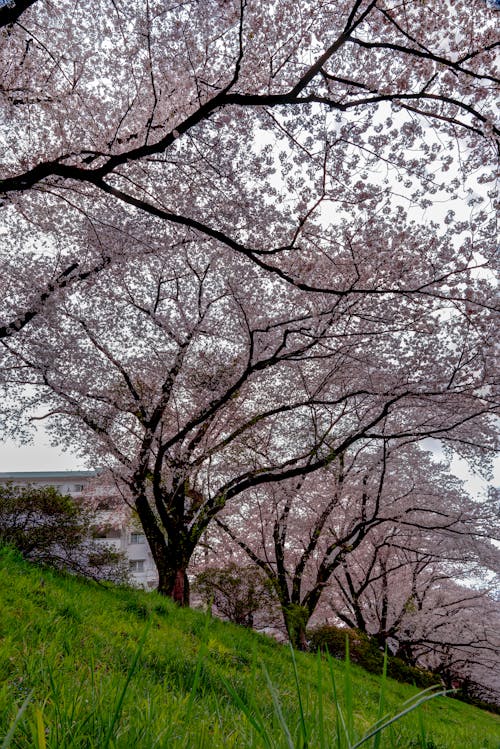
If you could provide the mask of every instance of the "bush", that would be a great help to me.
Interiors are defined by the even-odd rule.
[[[349,641],[350,661],[359,665],[368,672],[378,674],[382,673],[384,654],[375,640],[359,630],[329,626],[323,626],[307,632],[311,650],[327,650],[334,658],[341,659],[345,658],[345,651],[346,635]],[[392,678],[401,682],[410,683],[422,688],[426,688],[440,682],[439,678],[431,672],[408,665],[402,659],[388,655],[387,674]]]
[[[232,622],[252,628],[256,612],[269,610],[274,605],[274,597],[266,576],[258,567],[252,565],[242,566],[232,563],[223,568],[208,568],[197,575],[193,591],[199,595],[206,605],[214,605],[218,613]]]
[[[53,487],[18,487],[11,483],[0,486],[0,544],[15,547],[26,560],[61,570],[67,570],[91,577],[96,580],[106,580],[126,583],[128,572],[124,555],[106,547],[91,538],[93,527],[97,521],[94,513],[82,503],[74,501],[72,497],[60,493]]]

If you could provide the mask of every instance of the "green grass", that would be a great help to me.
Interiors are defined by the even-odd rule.
[[[216,748],[327,749],[410,747],[425,749],[500,749],[500,718],[446,697],[433,698],[360,744],[376,722],[384,723],[419,693],[412,687],[370,675],[353,665],[296,652],[247,630],[212,619],[196,611],[179,609],[156,594],[117,588],[103,588],[86,581],[29,566],[10,551],[0,550],[0,749],[34,747],[42,749]]]

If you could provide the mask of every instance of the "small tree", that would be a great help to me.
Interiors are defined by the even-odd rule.
[[[235,563],[231,563],[222,568],[209,567],[197,575],[194,590],[207,605],[214,605],[217,612],[232,622],[249,627],[254,627],[254,615],[258,612],[269,613],[276,603],[276,598],[264,573],[254,565],[241,566]]]
[[[10,483],[0,487],[0,544],[11,544],[28,560],[58,569],[64,569],[99,580],[122,582],[127,581],[127,572],[124,555],[100,544],[92,538],[93,531],[100,524],[97,514],[83,502],[75,502],[69,495],[63,495],[53,487],[17,487]]]

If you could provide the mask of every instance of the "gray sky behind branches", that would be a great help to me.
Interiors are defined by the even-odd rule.
[[[51,446],[50,439],[42,425],[38,425],[36,435],[31,445],[21,445],[12,440],[0,443],[0,472],[19,471],[39,471],[84,470],[98,467],[89,465],[69,451],[65,452],[59,447]],[[465,480],[469,492],[473,495],[481,493],[489,486],[482,477],[471,473],[465,460],[457,458],[450,465],[450,471],[455,475]],[[492,484],[500,487],[500,458],[495,461]],[[436,440],[426,440],[427,445],[437,455],[443,457],[439,444]]]

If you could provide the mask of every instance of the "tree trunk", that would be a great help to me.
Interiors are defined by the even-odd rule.
[[[168,530],[168,539],[160,527],[144,493],[139,493],[134,502],[151,551],[158,573],[158,584],[157,591],[162,595],[168,596],[181,606],[189,606],[189,583],[186,571],[193,551],[193,546],[186,537],[184,528],[180,523],[176,525],[172,523]]]
[[[160,594],[172,598],[179,606],[189,606],[190,595],[189,582],[186,571],[186,566],[182,563],[178,566],[168,562],[160,567],[157,562],[159,580],[157,590]]]
[[[180,605],[185,606],[189,606],[189,583],[186,570],[182,568],[176,571],[174,585],[172,595],[173,600]]]
[[[308,651],[308,646],[306,636],[306,628],[310,617],[308,609],[302,606],[295,604],[290,604],[282,609],[287,632],[290,642],[295,649],[303,651]]]

